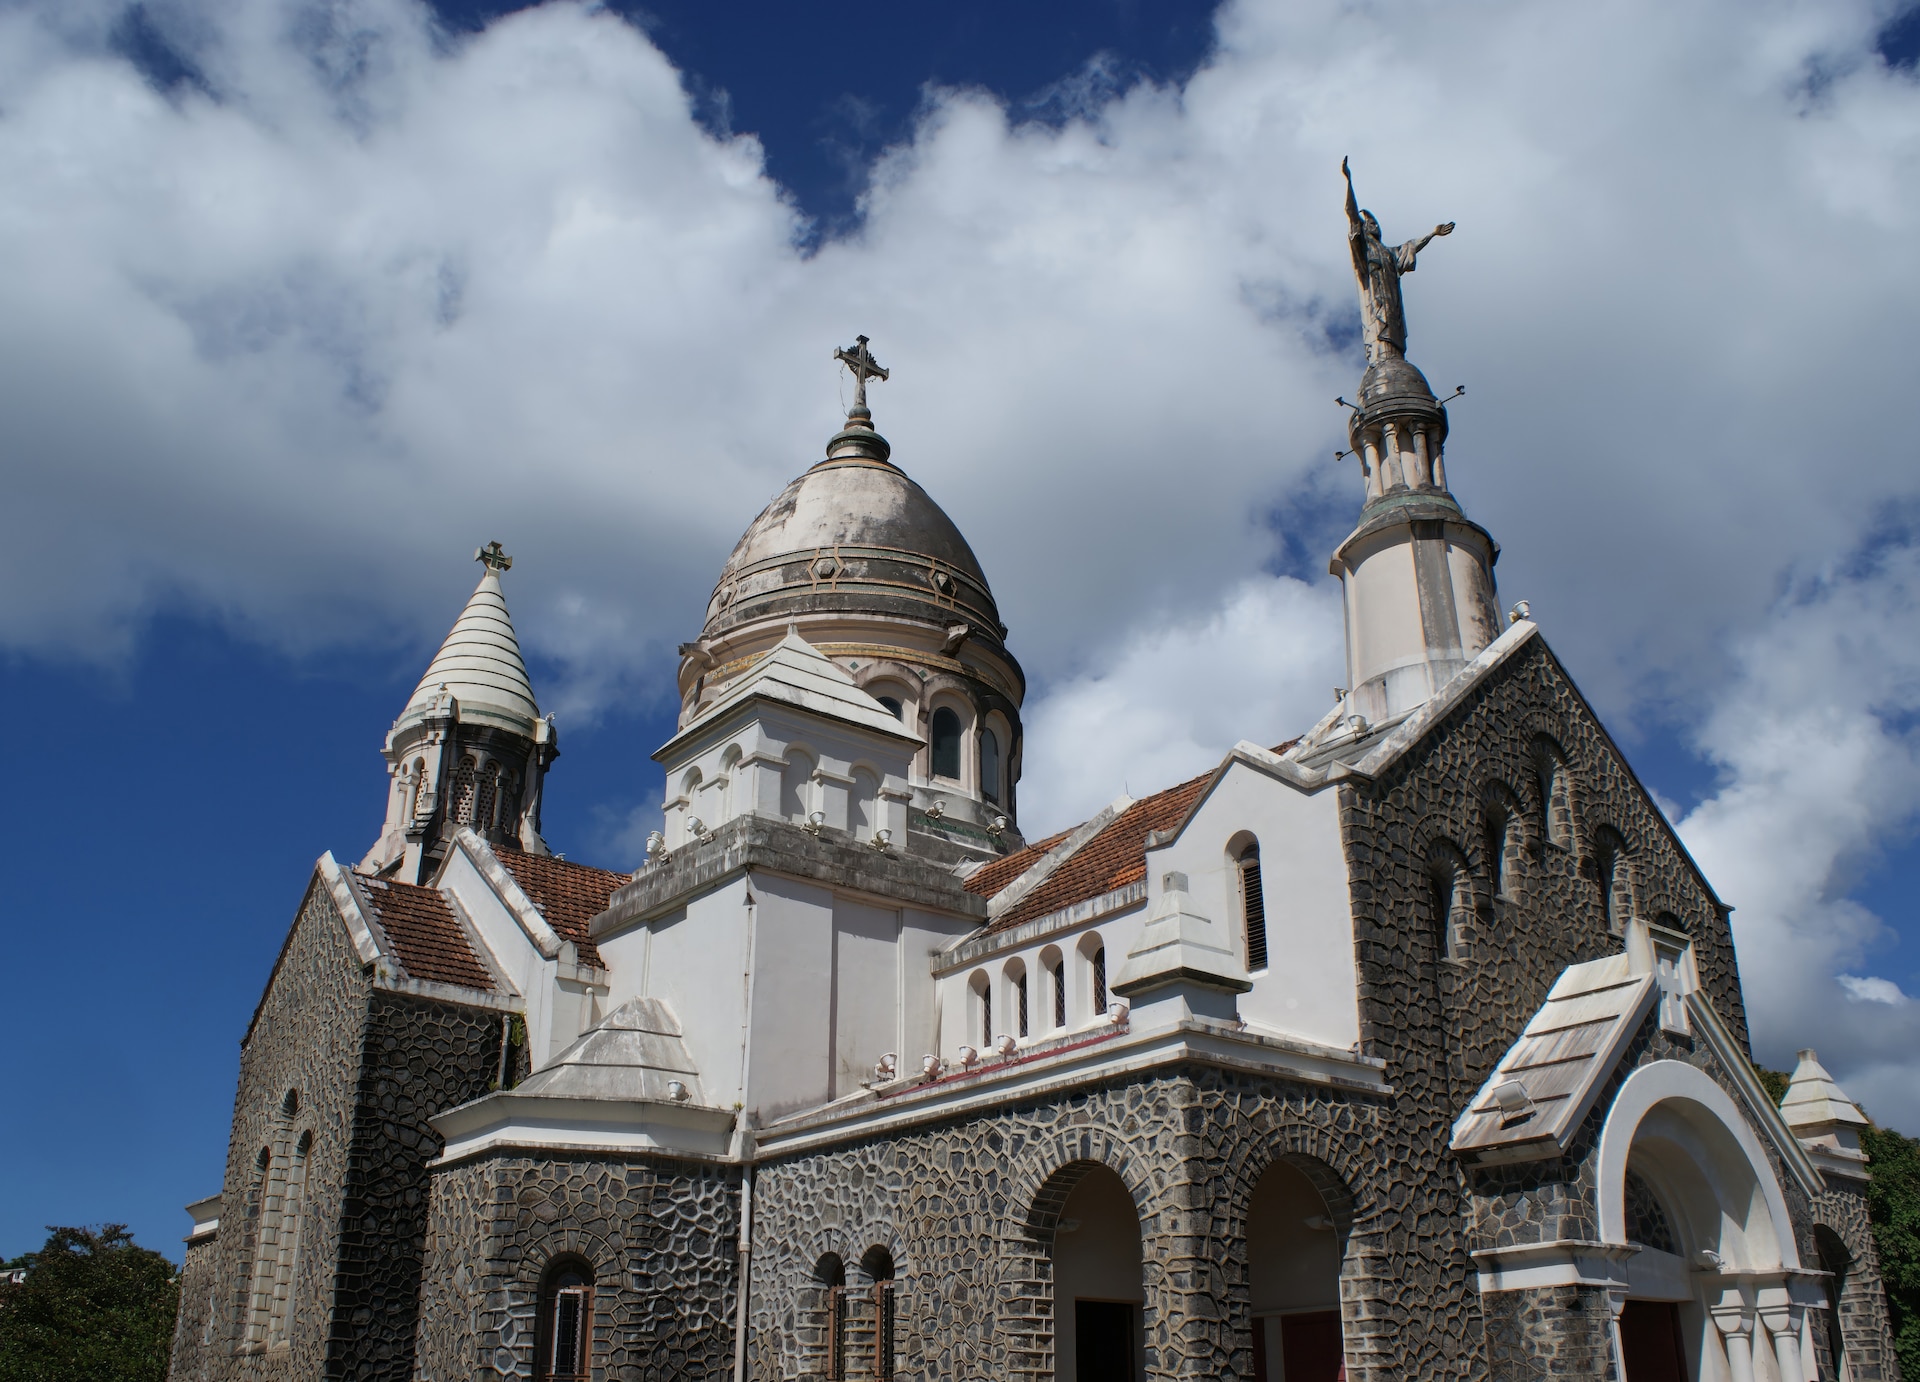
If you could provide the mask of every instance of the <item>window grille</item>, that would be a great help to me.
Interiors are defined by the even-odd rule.
[[[836,1285],[828,1290],[827,1382],[893,1382],[895,1375],[896,1318],[894,1280],[879,1280],[866,1289]]]
[[[983,1051],[991,1048],[993,1041],[993,1025],[991,983],[989,982],[981,991],[982,1033],[981,1043]]]
[[[542,1374],[543,1382],[588,1382],[591,1333],[591,1288],[574,1273],[568,1273],[560,1286],[551,1293],[548,1306],[547,1349]]]
[[[1096,950],[1092,958],[1092,972],[1093,1004],[1096,1014],[1104,1013],[1108,1006],[1105,950],[1103,946]]]
[[[461,825],[471,825],[473,816],[477,766],[473,757],[465,757],[456,772],[450,814],[455,823]]]
[[[495,824],[495,813],[498,801],[499,771],[497,764],[489,763],[485,771],[479,775],[472,825],[482,836],[491,833]]]
[[[1066,963],[1063,957],[1052,969],[1053,989],[1054,1025],[1058,1028],[1064,1028],[1067,1023],[1067,1002]]]
[[[1028,983],[1027,976],[1023,973],[1016,977],[1015,984],[1017,1035],[1025,1039],[1029,1034]]]
[[[1246,961],[1249,971],[1263,970],[1268,966],[1268,946],[1261,867],[1257,850],[1251,850],[1241,859],[1240,868],[1246,936]]]
[[[828,1325],[827,1374],[828,1382],[846,1382],[847,1377],[845,1339],[847,1319],[847,1290],[842,1284],[829,1287],[827,1318]]]

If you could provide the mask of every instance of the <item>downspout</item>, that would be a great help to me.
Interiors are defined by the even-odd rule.
[[[754,958],[757,929],[757,913],[750,867],[745,876],[746,939],[744,948],[742,1029],[739,1083],[741,1105],[737,1117],[735,1133],[736,1153],[743,1163],[740,1220],[738,1240],[734,1365],[734,1382],[746,1382],[746,1340],[751,1273],[752,1198],[755,1150],[745,1103],[749,1080],[754,989]]]

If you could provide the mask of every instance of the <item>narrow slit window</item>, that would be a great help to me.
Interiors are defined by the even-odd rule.
[[[1053,991],[1054,1024],[1056,1028],[1064,1028],[1067,1023],[1067,1000],[1066,963],[1064,958],[1054,965],[1052,973]]]
[[[991,986],[989,985],[981,990],[982,1035],[981,1040],[983,1049],[992,1047],[993,1039],[993,1019]]]
[[[1016,1004],[1016,1015],[1017,1035],[1021,1038],[1026,1038],[1029,1034],[1028,983],[1025,972],[1015,978],[1014,989]]]
[[[1102,946],[1095,951],[1092,958],[1092,980],[1093,1006],[1096,1014],[1104,1013],[1108,1006],[1105,948]]]
[[[933,775],[958,780],[961,774],[961,724],[959,715],[950,707],[939,707],[934,711],[931,721],[931,762]]]
[[[542,1322],[543,1345],[539,1352],[537,1373],[542,1382],[587,1382],[589,1375],[592,1329],[592,1287],[581,1269],[566,1268],[551,1282],[545,1299]]]
[[[1257,846],[1247,849],[1240,859],[1239,866],[1246,937],[1246,964],[1250,972],[1262,970],[1268,967],[1268,944],[1262,875]]]
[[[979,738],[979,750],[981,793],[985,799],[996,804],[1000,803],[1000,771],[999,748],[997,736],[991,728],[981,730]]]

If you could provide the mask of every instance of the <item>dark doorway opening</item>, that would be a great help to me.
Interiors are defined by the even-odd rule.
[[[1135,1306],[1130,1303],[1079,1299],[1075,1301],[1076,1382],[1135,1382],[1134,1340],[1137,1333]]]
[[[1291,1313],[1279,1319],[1283,1375],[1286,1382],[1342,1382],[1345,1376],[1343,1343],[1340,1316],[1337,1310]]]
[[[1625,1303],[1620,1320],[1623,1360],[1627,1382],[1686,1382],[1686,1365],[1677,1303],[1669,1302],[1630,1300]]]

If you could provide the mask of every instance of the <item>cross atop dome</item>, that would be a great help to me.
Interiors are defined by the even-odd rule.
[[[475,551],[474,560],[483,563],[490,571],[503,572],[510,569],[513,563],[513,558],[505,553],[501,544],[496,540]]]
[[[856,380],[854,404],[850,414],[867,412],[866,383],[869,376],[885,381],[889,378],[889,371],[880,365],[868,349],[868,336],[858,335],[854,347],[836,349],[835,358],[846,365]]]

